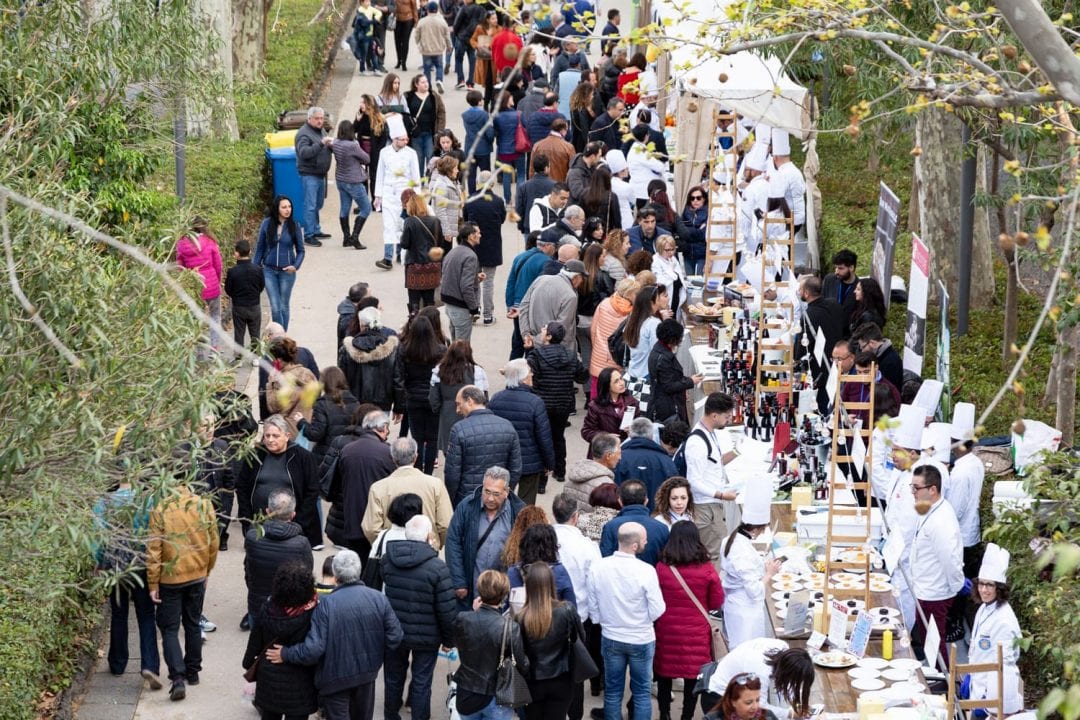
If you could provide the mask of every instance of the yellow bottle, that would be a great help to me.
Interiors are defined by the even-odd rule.
[[[888,629],[883,632],[882,647],[882,657],[886,660],[891,660],[893,657],[893,631]]]

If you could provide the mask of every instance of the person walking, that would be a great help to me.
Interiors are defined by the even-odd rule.
[[[262,310],[260,304],[261,295],[265,287],[264,272],[251,261],[251,248],[249,240],[241,239],[234,244],[235,265],[225,273],[224,289],[231,301],[234,342],[241,347],[245,342],[245,333],[251,342],[251,348],[255,348],[261,333]]]
[[[311,627],[303,642],[289,645],[273,644],[266,652],[266,658],[274,664],[316,665],[315,682],[324,716],[328,720],[373,720],[375,698],[375,682],[386,655],[397,648],[403,640],[403,629],[384,594],[364,586],[361,580],[362,568],[359,557],[352,550],[341,550],[333,559],[333,572],[337,587],[317,604],[311,619]]]
[[[274,197],[267,215],[259,229],[253,263],[262,268],[265,287],[270,305],[272,321],[281,325],[283,329],[288,330],[290,298],[296,275],[304,260],[304,233],[293,217],[293,204],[289,198],[279,195]]]
[[[544,328],[543,343],[537,346],[533,344],[532,335],[525,338],[525,357],[531,371],[533,391],[544,403],[552,439],[554,459],[551,469],[556,482],[564,482],[566,475],[566,448],[565,431],[569,424],[569,417],[575,406],[575,383],[584,384],[588,379],[587,371],[578,356],[562,343],[566,330],[561,323],[551,322]]]
[[[402,115],[394,114],[387,117],[387,126],[391,144],[383,149],[379,154],[377,166],[374,205],[376,210],[382,211],[384,252],[383,258],[375,263],[381,270],[391,270],[403,229],[401,196],[403,191],[420,185],[421,178],[419,161],[416,151],[409,147],[409,138]]]
[[[332,148],[334,140],[324,128],[325,112],[321,107],[313,106],[308,109],[306,123],[297,131],[294,142],[297,171],[300,177],[304,195],[304,216],[302,220],[305,244],[318,247],[322,245],[321,240],[331,237],[322,231],[319,215],[325,200],[327,176],[333,155]]]
[[[409,196],[404,205],[408,216],[404,221],[400,247],[405,251],[405,285],[407,290],[409,315],[413,316],[423,307],[435,305],[434,293],[441,280],[441,268],[438,262],[442,256],[443,229],[438,218],[430,213],[427,203],[421,195],[405,190]]]
[[[210,349],[217,352],[220,344],[219,331],[221,324],[221,299],[223,274],[221,254],[217,241],[210,232],[208,222],[200,216],[196,216],[192,222],[191,231],[182,236],[176,246],[176,262],[181,268],[198,272],[202,281],[202,289],[201,296],[207,312],[214,324],[210,328]]]
[[[302,528],[293,521],[296,514],[296,498],[290,490],[281,488],[271,492],[265,512],[267,519],[259,528],[252,527],[245,536],[244,576],[247,589],[247,616],[249,625],[256,626],[258,612],[271,594],[277,570],[287,563],[297,563],[306,569],[309,575],[313,572],[314,566],[311,545],[304,536]]]
[[[418,18],[417,0],[396,0],[395,10],[396,18],[396,23],[393,29],[397,61],[394,68],[407,71],[407,60],[410,38]]]
[[[369,152],[364,150],[357,138],[356,126],[353,121],[343,120],[339,124],[335,141],[332,147],[335,163],[335,178],[340,200],[339,222],[342,233],[342,247],[352,247],[359,251],[367,248],[360,240],[360,233],[372,210],[371,201],[367,191],[368,178],[371,159]],[[349,225],[349,211],[355,201],[358,214],[350,231]]]
[[[534,392],[532,371],[524,358],[510,361],[504,369],[506,388],[492,397],[489,407],[494,414],[512,423],[518,436],[521,450],[521,478],[516,489],[518,495],[527,505],[535,504],[537,495],[546,493],[547,471],[553,468],[555,463],[552,435],[544,401]]]
[[[161,634],[163,652],[171,684],[169,695],[171,701],[182,701],[186,696],[186,685],[199,685],[199,673],[202,669],[202,633],[200,624],[208,577],[216,563],[219,545],[216,514],[209,498],[197,496],[187,484],[183,484],[162,500],[150,513],[146,563],[147,583],[151,601],[158,605],[156,621]],[[183,650],[178,636],[182,624],[184,632]]]
[[[444,257],[440,287],[440,297],[444,304],[451,331],[451,339],[469,341],[472,333],[472,324],[480,314],[479,284],[487,277],[480,270],[479,262],[475,248],[480,243],[481,235],[479,228],[471,222],[463,222],[460,227],[455,247]]]
[[[427,14],[419,20],[415,28],[417,44],[421,53],[423,73],[440,94],[444,94],[444,56],[451,52],[453,43],[449,25],[441,12],[437,0],[430,0],[427,4]],[[435,74],[432,78],[433,69]]]

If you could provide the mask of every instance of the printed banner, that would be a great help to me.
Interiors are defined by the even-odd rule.
[[[951,331],[949,325],[949,296],[945,284],[939,280],[937,283],[939,287],[940,305],[940,329],[938,339],[936,371],[936,379],[942,383],[943,389],[935,418],[938,422],[950,422],[952,415],[952,403],[950,387],[950,357]]]
[[[898,230],[898,218],[900,210],[900,200],[886,184],[881,181],[880,186],[878,214],[875,227],[875,237],[871,267],[872,277],[877,280],[885,297],[886,308],[890,303],[890,293],[895,244]]]
[[[912,233],[912,259],[908,291],[907,320],[904,345],[903,368],[921,376],[925,344],[925,338],[930,261],[928,248],[916,234]]]

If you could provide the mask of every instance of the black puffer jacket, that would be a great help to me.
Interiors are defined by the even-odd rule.
[[[583,383],[589,380],[588,372],[577,355],[560,343],[540,345],[527,350],[525,357],[533,373],[533,390],[544,402],[549,413],[570,413],[575,408],[575,393],[574,382]]]
[[[663,342],[657,341],[650,352],[648,360],[648,369],[651,380],[652,398],[648,408],[649,417],[658,422],[665,422],[674,416],[687,423],[686,392],[694,387],[694,381],[685,375],[682,367],[674,353]]]
[[[322,533],[316,506],[319,498],[319,477],[313,455],[298,445],[290,443],[285,452],[285,461],[290,483],[289,488],[296,498],[296,511],[295,522],[299,524],[312,547],[322,544]],[[237,480],[236,495],[239,516],[242,520],[242,527],[246,533],[255,514],[266,510],[270,493],[276,488],[260,480],[259,475],[268,452],[265,448],[259,447],[254,458],[243,464]]]
[[[508,387],[492,397],[489,406],[493,413],[511,422],[518,435],[521,452],[521,475],[538,473],[555,467],[554,449],[550,425],[543,400],[534,393],[532,388],[526,385],[520,385],[516,387]]]
[[[462,663],[454,675],[459,688],[478,695],[495,695],[497,670],[499,665],[501,644],[506,620],[497,609],[484,605],[474,612],[460,612],[455,621],[454,641]],[[511,648],[519,671],[526,675],[529,671],[529,661],[525,652],[520,626],[511,619],[508,628],[508,644]]]
[[[403,412],[404,408],[404,381],[399,373],[396,358],[400,340],[395,336],[386,337],[380,329],[369,329],[354,337],[346,337],[338,357],[338,366],[345,372],[351,392],[357,400],[376,404],[385,411]]]
[[[313,569],[313,558],[311,546],[299,525],[295,522],[271,519],[263,523],[260,534],[259,528],[252,528],[246,533],[244,566],[245,580],[247,586],[249,611],[256,611],[264,603],[271,593],[274,575],[279,567],[289,561],[300,561],[309,571]]]
[[[458,612],[452,581],[446,565],[426,542],[400,540],[386,544],[381,563],[384,582],[384,592],[401,624],[404,633],[403,646],[411,649],[430,650],[440,646],[453,647],[453,622]]]
[[[520,442],[516,431],[510,422],[499,417],[486,408],[475,410],[468,416],[453,426],[447,446],[444,479],[448,492],[455,507],[481,486],[487,469],[495,465],[502,466],[509,471],[511,478],[511,487],[516,487],[521,475],[521,459]]]
[[[314,405],[311,423],[301,421],[300,426],[306,438],[314,444],[311,450],[316,462],[320,466],[334,438],[342,434],[352,421],[352,417],[360,403],[347,389],[342,395],[342,405],[337,404],[327,395],[319,396]]]
[[[341,492],[340,475],[340,469],[335,475],[334,482],[329,497],[332,504],[327,516],[325,527],[326,536],[337,545],[344,545],[345,541],[344,526],[345,528],[344,509]],[[335,460],[339,460],[341,452],[344,447],[358,438],[364,430],[359,426],[349,426],[338,436],[333,440],[319,468],[319,478],[323,477]]]
[[[259,663],[256,681],[255,705],[265,713],[289,716],[305,716],[315,713],[318,707],[318,696],[314,681],[315,667],[284,663],[276,665],[263,658]],[[294,617],[289,617],[282,608],[267,599],[260,609],[250,634],[242,665],[247,670],[270,644],[292,645],[301,643],[308,634],[314,607]]]

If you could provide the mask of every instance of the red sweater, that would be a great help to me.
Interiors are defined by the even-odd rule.
[[[702,666],[711,661],[711,642],[709,625],[687,595],[667,564],[660,562],[655,568],[667,610],[655,623],[656,639],[654,670],[658,676],[669,678],[696,678]],[[723,605],[724,594],[719,576],[714,566],[709,562],[679,566],[679,573],[707,612],[718,609]]]
[[[523,43],[520,37],[510,29],[504,29],[495,35],[492,42],[492,55],[497,76],[501,77],[502,70],[516,65],[520,51],[523,47]]]

